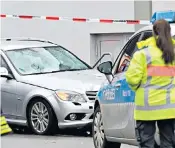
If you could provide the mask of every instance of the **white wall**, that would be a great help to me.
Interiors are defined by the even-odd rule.
[[[151,6],[149,1],[142,2],[140,1],[108,1],[104,2],[97,1],[95,2],[91,1],[87,2],[73,1],[67,1],[63,2],[57,1],[24,1],[26,2],[18,1],[1,1],[1,13],[10,14],[35,15],[45,15],[56,16],[75,17],[97,18],[118,19],[149,19],[150,14],[147,13],[163,10],[175,10],[175,1],[156,1],[154,0]],[[90,63],[90,59],[91,53],[90,54],[91,43],[90,34],[110,33],[114,33],[133,32],[141,26],[127,25],[108,24],[90,23],[78,23],[58,21],[34,20],[25,20],[13,19],[9,19],[1,19],[1,37],[31,37],[42,38],[50,40],[55,42],[65,47],[77,55],[88,63]]]
[[[152,12],[154,13],[156,11],[160,11],[171,10],[175,10],[175,1],[170,0],[172,1],[165,0],[163,1],[157,1],[153,0],[152,3]]]
[[[152,2],[147,0],[148,1],[143,0],[145,1],[141,0],[143,1],[135,1],[135,6],[134,4],[135,8],[134,10],[135,14],[135,19],[142,20],[150,20],[150,19],[152,15]],[[136,31],[140,29],[146,25],[135,25],[135,29]]]
[[[101,24],[97,23],[93,24],[81,23],[77,23],[57,21],[33,20],[25,20],[13,19],[1,19],[1,37],[29,37],[42,38],[50,40],[56,42],[60,44],[68,49],[73,52],[88,63],[90,63],[90,33],[97,33],[128,32],[134,32],[135,29],[133,25],[123,25]],[[79,2],[81,1],[73,2],[66,2],[46,1],[48,2],[42,1],[24,1],[26,2],[18,1],[6,1],[8,2],[3,1],[1,4],[1,13],[8,14],[34,15],[48,15],[55,16],[76,17],[99,18],[106,18],[111,19],[109,18],[124,19],[134,19],[134,1],[127,1],[129,2],[124,1],[98,2],[100,1],[92,2],[93,1],[85,2]]]

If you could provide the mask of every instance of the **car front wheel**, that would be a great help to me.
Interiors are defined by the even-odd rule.
[[[57,121],[55,116],[53,110],[48,102],[43,99],[37,99],[33,101],[29,104],[28,115],[28,122],[30,127],[35,134],[40,135],[51,134],[54,129],[56,129]]]
[[[105,137],[104,129],[103,125],[102,116],[101,112],[100,107],[97,107],[94,114],[92,132],[94,144],[95,148],[119,148],[121,147],[121,143],[116,143],[107,141],[107,139]]]

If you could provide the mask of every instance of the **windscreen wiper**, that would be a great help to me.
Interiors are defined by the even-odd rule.
[[[43,74],[54,73],[61,72],[72,71],[76,71],[87,70],[89,69],[67,69],[63,70],[58,70],[46,72],[41,72],[28,74],[26,75],[36,75]]]
[[[57,71],[59,72],[72,71],[78,71],[85,70],[89,70],[87,69],[66,69],[65,70],[61,70]]]
[[[56,70],[58,71],[53,71],[43,72],[39,72],[28,74],[26,75],[34,75],[45,74],[58,72],[61,70]]]
[[[28,75],[36,75],[43,74],[52,73],[50,72],[37,72],[39,73],[35,73],[25,74]]]

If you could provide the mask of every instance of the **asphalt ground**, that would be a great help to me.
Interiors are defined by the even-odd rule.
[[[63,130],[58,133],[54,135],[45,136],[41,136],[35,135],[25,130],[16,130],[15,133],[10,134],[2,136],[1,139],[1,147],[4,148],[94,148],[93,142],[91,134],[88,131],[73,129],[69,130]],[[132,146],[126,145],[122,145],[122,148],[137,148]]]

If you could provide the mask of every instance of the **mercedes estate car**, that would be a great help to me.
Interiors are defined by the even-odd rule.
[[[98,67],[98,69],[101,73],[106,74],[106,80],[102,85],[98,93],[98,96],[95,102],[94,112],[93,127],[93,139],[95,148],[120,148],[122,143],[137,146],[137,143],[135,134],[135,130],[134,109],[134,103],[135,93],[131,90],[126,81],[125,77],[125,73],[128,67],[129,63],[132,58],[133,54],[138,50],[136,47],[136,43],[139,41],[145,40],[153,35],[152,32],[152,24],[141,29],[131,36],[129,40],[125,45],[118,57],[116,59],[115,63],[110,62],[112,61],[102,63]],[[157,129],[155,140],[156,138],[155,147],[159,147],[160,142],[159,137],[159,133]],[[175,39],[175,24],[171,24],[172,37]]]
[[[0,69],[1,80],[0,78],[1,88],[1,101],[2,111],[8,122],[11,125],[27,126],[31,128],[34,133],[42,135],[50,133],[58,127],[61,128],[69,128],[73,127],[77,128],[85,126],[92,123],[94,108],[94,103],[97,91],[99,90],[101,83],[105,80],[105,76],[98,71],[87,64],[72,53],[61,46],[51,42],[42,40],[18,38],[19,39],[1,39],[0,52],[0,58],[1,62]]]

